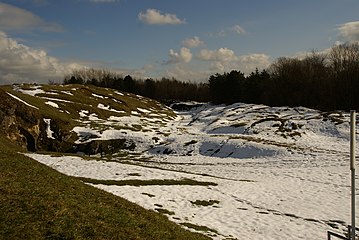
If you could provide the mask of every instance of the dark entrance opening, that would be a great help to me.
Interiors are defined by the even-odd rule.
[[[33,152],[37,151],[36,150],[36,143],[34,138],[28,131],[21,127],[18,129],[20,130],[20,134],[21,134],[26,138],[27,150]]]

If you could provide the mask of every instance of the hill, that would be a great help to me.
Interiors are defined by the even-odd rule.
[[[16,97],[18,106],[4,115],[16,120],[3,122],[15,122],[15,131],[6,130],[6,136],[30,150],[37,150],[37,153],[25,153],[29,157],[77,180],[127,199],[147,209],[156,211],[165,215],[172,221],[192,231],[200,232],[214,239],[325,239],[327,229],[344,233],[350,220],[349,211],[350,180],[349,175],[349,113],[341,111],[323,112],[302,107],[271,107],[263,105],[236,103],[229,105],[217,105],[194,103],[178,103],[168,108],[154,101],[138,96],[110,90],[78,85],[54,86],[19,85],[2,88],[13,104]],[[28,134],[34,138],[34,144],[29,146]],[[55,153],[42,152],[43,150],[58,151]],[[40,119],[37,126],[34,119]],[[19,110],[23,107],[29,112]]]
[[[114,130],[110,134],[119,133],[123,130],[130,130],[140,132],[144,131],[148,128],[155,127],[174,118],[175,114],[169,109],[155,101],[140,96],[92,86],[74,85],[24,85],[5,86],[0,88],[0,95],[3,101],[0,106],[0,110],[4,120],[1,122],[8,138],[31,151],[40,150],[73,153],[81,151],[87,154],[96,154],[99,150],[99,140],[103,143],[102,150],[107,153],[111,148],[111,152],[116,151],[120,148],[131,147],[132,143],[127,142],[117,136],[108,136],[108,130]],[[99,138],[95,131],[103,133],[103,137]],[[91,128],[92,132],[83,132],[87,128]],[[116,140],[112,144],[107,140]]]
[[[116,116],[127,116],[131,111],[136,112],[139,117],[143,114],[139,109],[154,109],[167,117],[171,117],[174,113],[165,109],[155,102],[131,95],[124,94],[102,89],[79,86],[46,86],[28,85],[16,86],[1,86],[0,93],[2,100],[0,104],[1,133],[0,140],[0,239],[176,239],[208,239],[201,235],[189,232],[170,222],[165,216],[145,209],[116,196],[85,184],[78,179],[66,176],[25,156],[20,152],[27,151],[61,150],[72,152],[81,147],[81,143],[75,144],[77,134],[70,131],[75,126],[84,126],[87,118],[105,118],[108,111],[118,110],[112,113]],[[120,108],[116,101],[123,103]],[[103,106],[99,103],[95,99],[100,99]],[[86,110],[90,113],[84,117]],[[75,149],[71,148],[74,143]]]

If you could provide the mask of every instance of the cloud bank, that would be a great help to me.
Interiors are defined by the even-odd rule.
[[[12,31],[25,31],[34,30],[34,29],[43,31],[60,32],[64,30],[60,25],[53,23],[49,23],[45,21],[39,17],[28,11],[8,4],[0,3],[0,30],[7,31],[11,30]]]
[[[253,71],[257,68],[262,69],[266,68],[270,65],[271,61],[270,56],[262,53],[252,53],[250,54],[237,56],[233,50],[226,48],[221,48],[214,50],[202,49],[197,56],[197,59],[211,63],[209,68],[212,73],[223,72],[228,72],[232,70],[239,70],[246,74],[248,74]]]
[[[349,22],[339,25],[338,29],[340,37],[344,39],[344,41],[348,41],[353,42],[359,41],[359,21],[354,21],[356,22]]]
[[[62,63],[56,58],[48,56],[46,51],[34,49],[19,43],[15,40],[11,38],[5,33],[0,31],[0,84],[6,84],[28,82],[47,83],[49,80],[56,81],[62,80],[64,75],[72,70],[72,69],[81,67],[80,65],[73,63]]]
[[[217,61],[224,62],[231,61],[235,61],[237,60],[237,56],[235,55],[234,51],[227,48],[219,48],[218,50],[214,50],[202,49],[199,54],[198,57],[200,60],[211,61]]]
[[[147,24],[154,25],[171,25],[184,24],[186,20],[182,20],[178,18],[175,14],[163,13],[162,14],[159,10],[153,9],[147,9],[145,13],[141,12],[138,15],[138,19],[143,22]]]
[[[183,47],[180,50],[180,52],[176,52],[172,49],[170,49],[168,56],[169,56],[169,60],[165,63],[167,64],[187,63],[192,60],[192,54],[190,50],[190,49]]]

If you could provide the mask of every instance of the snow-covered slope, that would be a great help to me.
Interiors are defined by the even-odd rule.
[[[343,234],[350,220],[349,123],[349,114],[340,111],[327,113],[301,107],[296,108],[274,107],[238,103],[229,106],[204,104],[187,111],[178,111],[175,116],[166,117],[150,109],[141,107],[125,116],[118,116],[116,112],[104,119],[85,111],[80,111],[81,123],[72,130],[77,134],[79,143],[94,139],[108,139],[125,138],[136,143],[136,148],[111,155],[94,155],[91,160],[76,156],[51,157],[47,155],[29,154],[29,156],[66,174],[78,177],[94,186],[130,200],[146,208],[155,210],[168,215],[169,219],[195,231],[200,231],[215,239],[326,239],[328,229]],[[112,107],[103,103],[99,108],[112,113]]]

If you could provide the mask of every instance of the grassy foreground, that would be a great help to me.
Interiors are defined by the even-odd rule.
[[[83,184],[80,180],[66,176],[16,152],[19,150],[0,136],[0,239],[134,239],[208,239],[207,237],[184,230],[161,214],[146,210],[139,206],[101,190]]]

